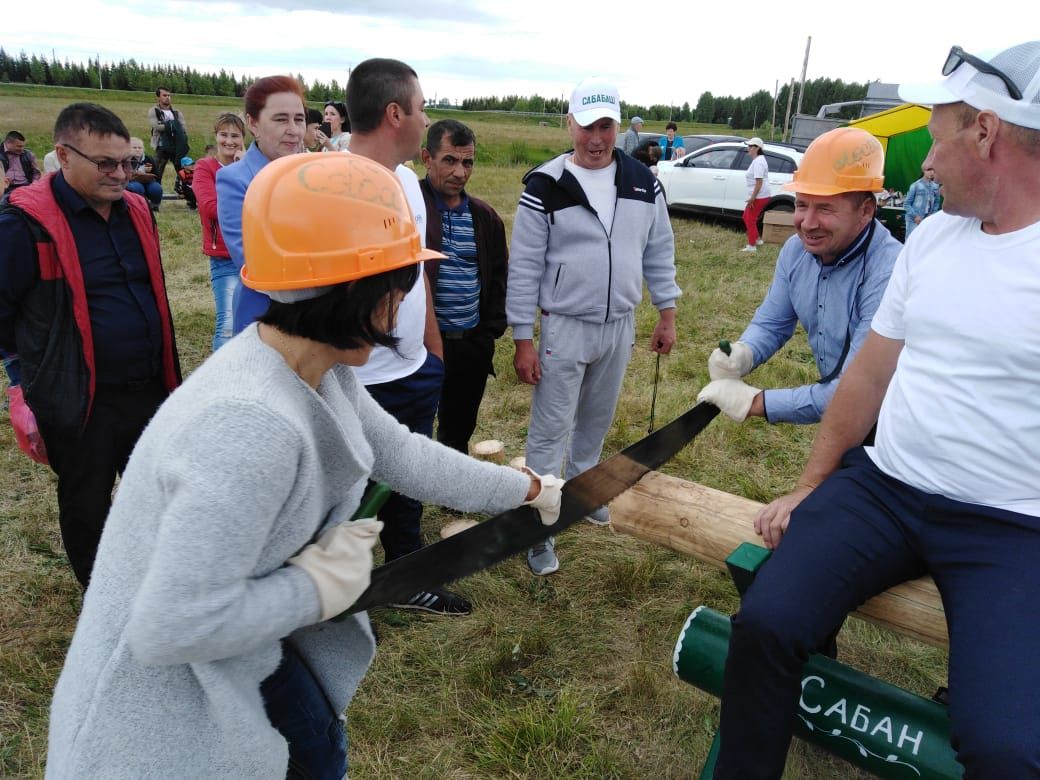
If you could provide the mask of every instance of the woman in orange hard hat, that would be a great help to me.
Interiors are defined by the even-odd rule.
[[[273,301],[265,315],[210,357],[160,408],[134,450],[109,516],[81,616],[53,701],[47,775],[55,777],[155,777],[342,778],[346,770],[346,739],[340,718],[372,659],[375,643],[365,612],[334,622],[368,586],[379,522],[372,518],[351,520],[369,479],[417,498],[472,512],[493,513],[528,502],[551,524],[559,514],[561,481],[471,459],[401,426],[378,406],[356,379],[352,367],[364,364],[375,343],[393,347],[395,308],[416,277],[418,261],[441,255],[423,249],[403,192],[392,172],[360,155],[289,155],[265,165],[250,185],[243,207],[244,285],[267,292]]]

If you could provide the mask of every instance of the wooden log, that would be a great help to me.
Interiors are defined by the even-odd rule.
[[[705,563],[725,568],[725,559],[740,543],[749,542],[762,546],[761,538],[754,533],[753,520],[762,504],[684,480],[650,471],[640,482],[613,501],[610,506],[611,525],[615,531],[657,544],[691,556]],[[881,626],[939,647],[948,647],[948,634],[940,597],[932,579],[927,577],[898,585],[866,602],[853,614]]]
[[[472,457],[486,461],[501,464],[505,462],[505,453],[503,441],[495,440],[485,440],[471,444],[471,451]]]
[[[525,467],[526,463],[525,456],[519,456],[512,458],[509,462],[510,467],[522,471]]]

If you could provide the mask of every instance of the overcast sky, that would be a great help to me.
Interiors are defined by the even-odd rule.
[[[349,67],[371,56],[402,58],[417,70],[427,98],[458,100],[473,96],[518,94],[567,97],[576,82],[593,74],[616,80],[623,100],[639,104],[695,102],[702,92],[741,97],[800,76],[808,36],[812,36],[807,78],[830,77],[853,81],[915,82],[937,77],[950,45],[959,44],[968,52],[1037,36],[1026,1],[868,3],[837,0],[701,3],[692,0],[664,2],[569,2],[557,0],[459,0],[448,2],[413,0],[253,0],[246,2],[127,0],[54,0],[8,18],[0,43],[8,53],[28,52],[81,62],[99,55],[104,62],[133,58],[143,63],[175,63],[206,71],[232,70],[237,74],[301,73],[307,79],[345,83]]]

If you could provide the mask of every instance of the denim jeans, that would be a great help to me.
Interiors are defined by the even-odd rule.
[[[211,282],[215,305],[216,316],[215,323],[215,331],[212,343],[212,348],[214,352],[231,338],[233,334],[233,300],[236,288],[239,284],[239,272],[233,261],[228,258],[209,257]]]
[[[147,198],[151,205],[156,207],[161,203],[163,194],[162,185],[157,181],[144,184],[137,182],[131,182],[127,184],[126,189],[137,194]]]
[[[333,710],[310,670],[291,643],[282,640],[283,659],[277,670],[261,683],[261,692],[268,717],[272,724],[287,741],[289,746],[289,763],[286,777],[292,780],[342,780],[347,770],[347,737],[339,716]]]

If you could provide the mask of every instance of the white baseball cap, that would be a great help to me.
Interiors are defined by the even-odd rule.
[[[583,80],[575,87],[571,95],[569,106],[569,112],[580,126],[586,127],[600,119],[608,117],[620,123],[620,100],[617,88],[614,84],[598,77],[594,77]]]
[[[744,142],[746,146],[756,146],[760,149],[764,148],[763,147],[763,140],[759,137],[753,137]]]
[[[1030,41],[1002,49],[990,49],[973,56],[956,45],[951,49],[943,69],[944,79],[929,83],[899,85],[899,95],[904,101],[926,105],[936,105],[963,102],[979,110],[992,110],[1000,119],[1025,128],[1040,129],[1040,41]]]

